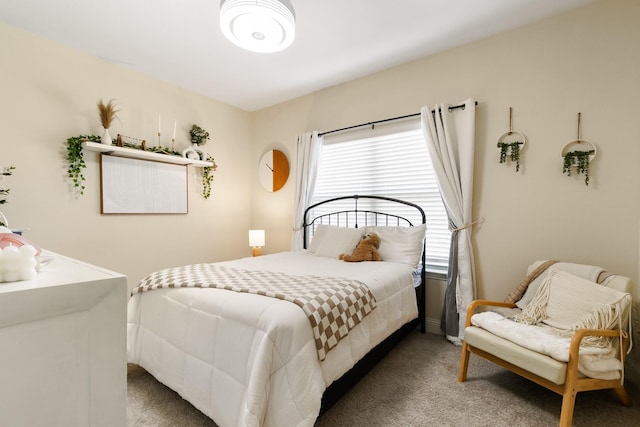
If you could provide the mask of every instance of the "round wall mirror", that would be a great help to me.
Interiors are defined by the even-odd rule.
[[[289,163],[287,157],[282,151],[274,149],[266,152],[260,160],[258,174],[260,182],[264,189],[270,192],[274,192],[280,190],[285,184],[289,175]]]

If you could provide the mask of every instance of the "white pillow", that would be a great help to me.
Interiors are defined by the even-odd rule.
[[[348,228],[321,224],[316,229],[312,243],[308,249],[319,256],[331,258],[338,258],[340,254],[351,254],[361,239],[364,233],[364,229],[360,228]],[[319,240],[316,244],[316,236]],[[318,236],[318,230],[320,233]]]
[[[324,224],[319,224],[315,229],[312,239],[308,247],[308,251],[315,253],[323,240],[325,235],[326,230],[331,226]]]
[[[524,309],[536,295],[538,288],[552,270],[562,270],[592,282],[598,282],[599,275],[605,270],[598,266],[564,262],[557,262],[548,268],[529,284],[524,294],[519,301],[516,302],[516,306],[522,309]],[[545,261],[537,261],[528,267],[527,274],[529,274]]]
[[[426,224],[422,224],[412,227],[388,226],[370,226],[366,227],[366,232],[377,233],[381,241],[378,251],[384,261],[394,262],[408,264],[417,267],[420,263],[423,250],[423,243],[426,231]]]

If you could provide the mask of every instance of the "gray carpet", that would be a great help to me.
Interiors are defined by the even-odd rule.
[[[471,356],[467,383],[457,383],[457,377],[460,349],[447,342],[442,336],[412,333],[401,343],[329,411],[317,420],[316,427],[350,426],[519,426],[558,426],[561,403],[560,396],[476,356]],[[216,424],[140,368],[130,370],[128,382],[128,419],[130,427],[151,426],[157,427],[198,426],[216,427]],[[582,392],[578,394],[574,416],[574,426],[640,426],[640,393],[636,385],[627,381],[626,385],[635,406],[628,408],[621,405],[611,391]]]

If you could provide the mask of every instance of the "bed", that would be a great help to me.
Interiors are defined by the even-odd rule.
[[[393,198],[374,196],[349,196],[334,198],[311,206],[305,211],[303,231],[304,250],[208,264],[200,264],[157,271],[144,278],[133,291],[128,306],[128,361],[145,369],[159,381],[175,391],[222,427],[233,426],[312,426],[319,415],[329,408],[404,336],[419,327],[424,332],[426,214],[416,205]],[[372,231],[381,237],[380,252],[383,262],[343,262],[336,255],[350,252],[364,234]]]

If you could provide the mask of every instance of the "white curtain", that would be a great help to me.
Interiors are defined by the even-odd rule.
[[[452,109],[446,104],[436,105],[433,109],[426,106],[421,108],[421,117],[422,127],[449,220],[449,224],[452,234],[445,299],[441,321],[441,329],[445,332],[447,339],[456,344],[460,344],[463,337],[467,308],[476,295],[474,261],[471,234],[472,228],[472,208],[475,120],[475,100],[469,99],[462,103],[464,107]]]
[[[301,250],[303,246],[302,238],[303,234],[302,228],[304,211],[309,205],[315,186],[322,142],[322,137],[321,138],[316,131],[304,133],[297,138],[296,150],[295,173],[294,214],[293,230],[291,245],[291,251]]]

